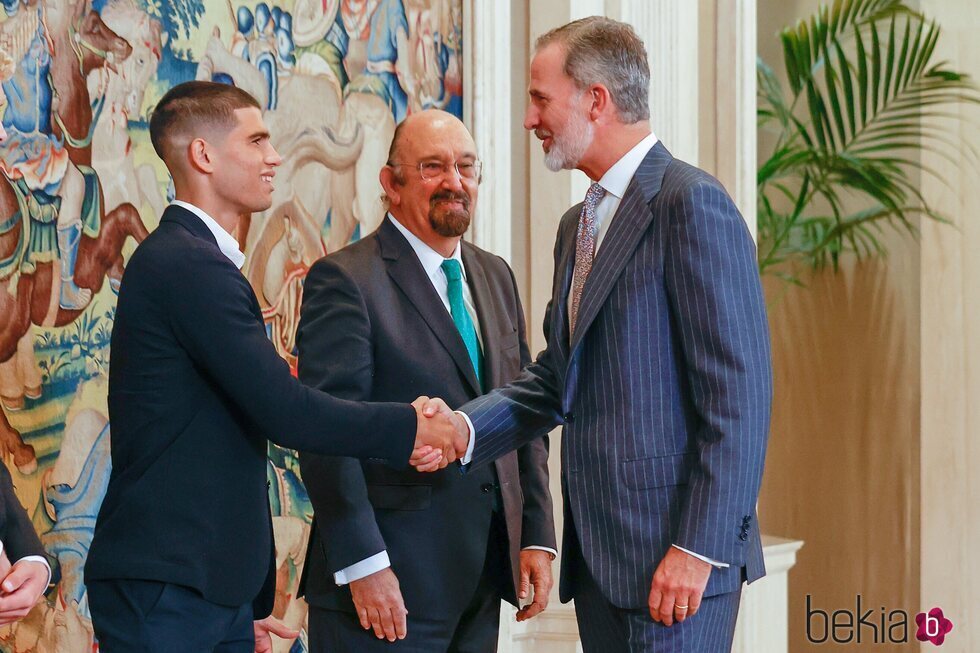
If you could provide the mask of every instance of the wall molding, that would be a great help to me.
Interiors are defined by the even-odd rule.
[[[464,68],[464,120],[473,135],[484,168],[477,209],[467,238],[476,245],[510,260],[512,246],[511,203],[511,176],[512,160],[511,133],[514,128],[510,109],[512,96],[511,71],[511,51],[512,35],[510,3],[465,0],[463,8],[464,36],[463,46]]]

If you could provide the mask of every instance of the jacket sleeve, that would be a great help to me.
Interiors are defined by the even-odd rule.
[[[674,544],[717,561],[744,565],[744,544],[761,483],[768,433],[772,396],[769,331],[753,241],[734,203],[717,183],[703,182],[692,185],[669,198],[672,222],[666,247],[665,284],[683,354],[693,403],[699,419],[696,435],[698,459],[691,474],[686,502],[682,504],[679,534]]]
[[[244,276],[226,259],[203,249],[189,251],[174,275],[178,279],[168,287],[172,327],[180,343],[195,362],[273,442],[285,447],[327,454],[381,459],[395,466],[406,465],[414,445],[417,418],[413,408],[406,404],[360,402],[341,399],[305,386],[295,379],[268,339],[261,320],[254,311],[254,295]]]
[[[553,301],[549,301],[545,313],[543,328],[547,344],[544,350],[538,354],[537,359],[525,367],[519,377],[512,382],[464,405],[459,410],[471,420],[475,434],[473,456],[467,468],[485,464],[543,435],[564,421],[561,412],[561,391],[551,327],[554,308]],[[569,223],[568,212],[561,223],[554,250],[555,268],[552,297],[556,296],[557,285],[563,278],[560,262],[562,258],[562,246]]]
[[[334,262],[323,258],[312,268],[306,280],[297,339],[299,354],[299,378],[304,384],[346,399],[361,399],[370,396],[374,364],[371,340],[371,326],[363,300],[355,283]],[[328,565],[335,572],[378,553],[386,548],[369,499],[363,470],[359,461],[348,457],[332,457],[306,452],[300,452],[300,467],[314,510]]]
[[[16,496],[11,476],[6,466],[0,463],[0,505],[2,505],[2,515],[0,515],[0,540],[3,544],[3,549],[11,563],[15,563],[23,557],[33,555],[45,556],[45,551],[40,541],[27,513]]]

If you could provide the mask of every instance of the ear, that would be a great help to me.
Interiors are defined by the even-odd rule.
[[[386,195],[391,205],[397,207],[400,203],[400,185],[396,182],[394,169],[386,165],[381,168],[379,175],[379,180]]]
[[[608,88],[601,84],[594,84],[586,90],[584,95],[587,101],[591,103],[589,111],[590,120],[597,121],[603,116],[608,116],[610,111],[615,112],[615,107],[612,101]]]
[[[187,153],[189,162],[192,168],[197,171],[206,174],[211,174],[214,170],[214,163],[211,146],[203,138],[195,138],[189,143]]]

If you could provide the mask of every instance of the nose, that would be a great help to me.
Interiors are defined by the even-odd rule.
[[[442,178],[442,184],[443,186],[452,190],[461,190],[463,186],[462,178],[455,166],[451,166]]]
[[[533,131],[538,126],[539,122],[537,111],[533,104],[529,104],[526,109],[524,121],[523,125],[526,130]]]
[[[265,158],[265,164],[275,167],[279,166],[282,162],[282,158],[276,149],[270,144],[269,147],[269,152]]]

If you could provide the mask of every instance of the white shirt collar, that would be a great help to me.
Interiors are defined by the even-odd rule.
[[[199,217],[212,233],[221,252],[239,269],[243,267],[245,260],[245,255],[240,251],[238,243],[233,236],[226,231],[210,216],[201,209],[189,203],[179,200],[173,200],[170,204],[178,206],[187,210]]]
[[[625,154],[611,167],[607,171],[598,182],[606,192],[622,199],[629,184],[643,160],[658,140],[655,134],[651,132]]]
[[[427,275],[431,278],[440,272],[442,263],[446,259],[405,227],[389,212],[387,217],[409,243],[417,256]],[[461,256],[461,247],[458,243],[451,257],[459,262],[464,280],[466,279],[466,273]]]

